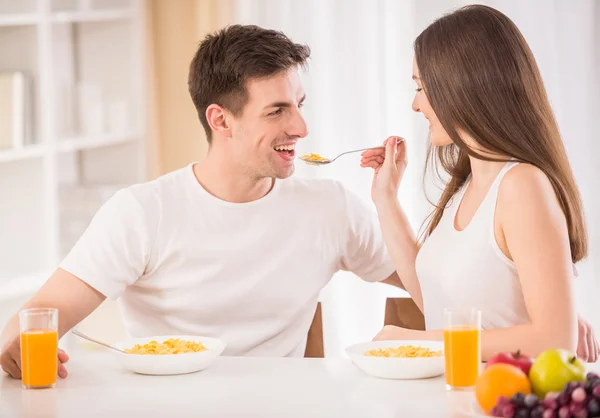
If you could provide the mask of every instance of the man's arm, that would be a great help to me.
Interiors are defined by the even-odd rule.
[[[340,264],[342,270],[350,271],[365,281],[370,282],[386,283],[404,289],[404,285],[396,272],[385,243],[381,230],[376,212],[371,205],[351,191],[340,185],[345,205],[344,211],[346,216],[343,228],[344,242]]]
[[[30,300],[24,305],[22,309],[37,308],[57,308],[59,312],[59,338],[85,318],[91,313],[105,300],[105,296],[69,272],[59,268]],[[8,322],[0,338],[0,364],[1,368],[16,378],[20,378],[20,338],[19,317],[16,313]],[[66,377],[66,371],[62,365],[59,373],[62,377]]]
[[[112,196],[98,211],[87,228],[56,271],[33,297],[25,304],[24,308],[53,307],[59,309],[59,338],[63,335],[97,308],[107,298],[116,299],[126,288],[134,283],[143,273],[147,265],[153,240],[148,231],[156,231],[155,219],[160,216],[153,209],[152,202],[144,204],[144,210],[138,200],[125,188]],[[18,316],[16,314],[8,323],[0,339],[0,366],[16,378],[20,376],[20,345]],[[60,363],[66,361],[66,354],[62,357],[59,353],[59,376],[66,375],[66,371]]]
[[[59,268],[29,301],[24,305],[22,309],[37,308],[57,308],[59,312],[59,338],[91,313],[105,300],[105,296],[69,272]],[[19,334],[19,323],[18,314],[15,314],[9,321],[0,338],[0,346],[4,346],[9,341]]]
[[[380,282],[382,283],[386,283],[386,284],[394,286],[404,290],[406,290],[402,282],[397,273],[398,272],[393,272],[392,274],[385,279]]]

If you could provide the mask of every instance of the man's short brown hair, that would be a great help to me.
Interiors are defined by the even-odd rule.
[[[206,118],[206,108],[212,104],[217,104],[227,109],[236,116],[240,114],[248,100],[246,81],[252,78],[269,77],[298,66],[304,67],[310,55],[309,46],[294,43],[285,35],[278,31],[265,29],[254,25],[232,25],[207,36],[201,43],[191,63],[188,82],[189,91],[210,144],[212,137],[212,132]]]

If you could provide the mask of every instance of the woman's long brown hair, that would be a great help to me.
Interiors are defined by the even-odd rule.
[[[440,164],[450,176],[440,199],[429,219],[425,236],[429,236],[437,226],[449,201],[464,184],[471,172],[469,156],[490,161],[508,161],[512,159],[536,166],[546,174],[554,189],[567,221],[572,261],[576,262],[587,256],[587,236],[581,200],[553,113],[534,56],[518,28],[507,16],[491,7],[477,5],[463,7],[435,21],[420,34],[415,42],[415,56],[424,90],[438,119],[453,141],[452,145],[437,148],[430,145],[425,171],[437,154],[436,169]],[[504,158],[493,158],[483,155],[468,147],[458,134],[461,130],[485,150]]]

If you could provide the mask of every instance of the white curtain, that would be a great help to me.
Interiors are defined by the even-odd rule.
[[[328,157],[344,151],[378,145],[389,135],[400,135],[408,139],[409,167],[401,188],[400,197],[415,229],[419,228],[430,209],[423,191],[422,176],[426,149],[427,123],[410,109],[415,87],[411,79],[414,39],[433,19],[468,2],[445,0],[237,0],[235,10],[236,23],[250,23],[283,31],[295,41],[308,44],[312,51],[309,70],[304,77],[307,96],[305,113],[311,134],[299,146],[300,153],[317,152]],[[600,311],[595,302],[600,286],[600,200],[596,194],[600,170],[595,160],[600,156],[600,149],[593,123],[600,118],[599,94],[600,90],[600,43],[598,29],[600,22],[600,6],[594,0],[548,1],[491,0],[483,2],[504,12],[520,27],[538,59],[584,199],[590,233],[591,249],[589,260],[579,265],[580,277],[577,281],[578,308],[600,332]],[[383,323],[386,296],[399,296],[405,293],[385,285],[364,283],[351,274],[339,273],[323,293],[326,356],[340,356],[347,345],[372,338]],[[371,171],[359,167],[359,155],[345,156],[329,167],[315,167],[297,164],[297,176],[337,178],[370,202]],[[430,199],[438,197],[428,185]]]

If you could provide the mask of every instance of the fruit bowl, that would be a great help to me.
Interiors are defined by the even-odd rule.
[[[374,377],[390,379],[420,379],[438,376],[443,374],[445,369],[445,362],[443,352],[444,347],[443,342],[439,341],[401,340],[403,341],[392,340],[387,341],[375,341],[353,345],[347,348],[346,352],[355,365],[365,373]],[[394,357],[372,356],[364,354],[371,350],[382,350],[411,346],[440,352],[440,354],[430,357]]]

